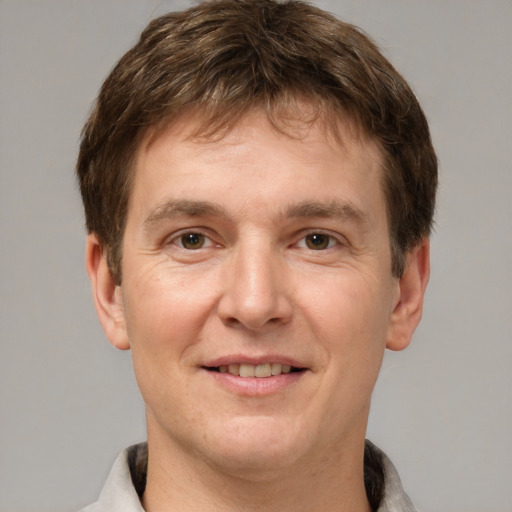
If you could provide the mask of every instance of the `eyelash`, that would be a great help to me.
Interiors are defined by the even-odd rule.
[[[347,245],[340,238],[324,232],[320,230],[313,230],[304,234],[298,241],[292,245],[315,252],[321,252],[334,247]],[[188,229],[177,234],[166,243],[176,246],[181,249],[187,251],[195,251],[201,249],[208,248],[216,245],[212,238],[199,229],[198,230]],[[194,235],[198,237],[202,237],[204,243],[196,248],[188,248],[183,245],[184,237]],[[312,244],[318,246],[315,248],[308,244],[308,237],[319,237],[317,245],[313,239],[311,239]],[[326,238],[327,240],[327,246],[323,247],[322,241]]]
[[[314,230],[303,235],[300,239],[295,245],[312,251],[319,252],[327,250],[332,248],[336,246],[344,245],[340,240],[340,238],[324,232],[320,230]],[[327,239],[327,246],[322,248],[318,248],[323,244],[319,243],[317,248],[313,248],[308,245],[308,237],[316,237],[314,236],[325,238]],[[313,245],[314,243],[312,239]]]
[[[192,251],[213,246],[216,245],[212,238],[200,230],[188,229],[190,230],[183,231],[179,233],[174,235],[167,243],[178,247],[183,250]],[[206,246],[203,244],[196,249],[189,249],[183,245],[183,241],[186,236],[194,236],[202,237],[207,244]]]

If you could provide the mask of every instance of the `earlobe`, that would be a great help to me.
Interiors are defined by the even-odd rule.
[[[398,283],[399,289],[399,296],[391,316],[387,339],[386,348],[396,351],[405,349],[410,343],[413,334],[421,319],[425,292],[430,273],[430,247],[429,240],[425,238],[407,254],[407,261],[405,270]]]
[[[110,343],[117,348],[125,351],[131,347],[127,336],[125,319],[120,289],[116,284],[107,263],[106,255],[95,234],[90,234],[87,239],[86,248],[86,268],[90,279],[93,295],[93,299],[100,322]]]

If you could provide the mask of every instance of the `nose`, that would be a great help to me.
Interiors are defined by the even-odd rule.
[[[269,247],[262,248],[253,244],[239,249],[233,254],[225,268],[223,288],[223,292],[218,304],[218,314],[224,323],[233,326],[243,326],[249,330],[255,331],[286,323],[291,319],[293,308],[289,295],[290,290],[286,271],[283,264],[278,255]]]

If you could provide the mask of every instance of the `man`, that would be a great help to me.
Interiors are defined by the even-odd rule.
[[[365,438],[371,396],[385,349],[405,349],[420,319],[429,272],[429,242],[438,170],[426,120],[418,103],[405,81],[360,31],[305,3],[268,0],[214,0],[154,20],[106,79],[84,132],[77,166],[88,230],[86,261],[98,315],[110,342],[119,349],[131,349],[135,372],[146,407],[148,442],[121,453],[100,497],[87,511],[343,511],[414,511],[388,458]]]

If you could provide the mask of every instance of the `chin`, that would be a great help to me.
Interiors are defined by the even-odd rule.
[[[208,447],[211,462],[238,476],[254,478],[258,476],[264,478],[275,472],[291,467],[301,459],[308,450],[307,439],[294,429],[273,418],[263,417],[251,417],[232,420],[228,426],[224,425],[219,433],[210,432]]]

